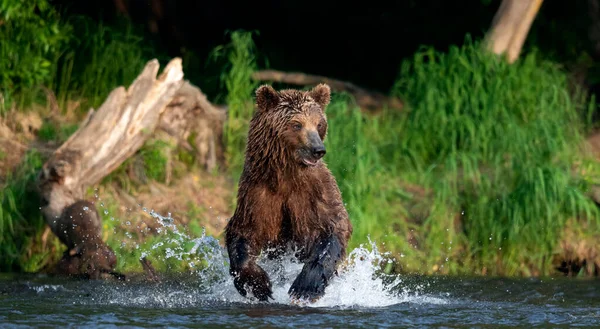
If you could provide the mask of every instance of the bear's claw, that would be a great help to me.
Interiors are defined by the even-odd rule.
[[[310,260],[304,266],[301,272],[295,280],[287,293],[293,298],[297,298],[308,299],[313,301],[323,296],[326,288],[330,280],[336,271],[337,265],[342,256],[342,247],[338,238],[332,235],[320,241],[312,251],[308,258]]]
[[[261,301],[268,301],[269,298],[273,300],[272,293],[271,283],[267,274],[262,268],[255,264],[243,267],[239,272],[239,274],[234,277],[234,284],[236,288],[242,296],[247,296],[247,292],[246,287],[248,286],[256,298]]]
[[[295,299],[304,299],[313,301],[323,296],[327,285],[327,278],[324,272],[323,265],[318,262],[313,262],[305,265],[300,273],[293,283],[288,292],[289,296]]]

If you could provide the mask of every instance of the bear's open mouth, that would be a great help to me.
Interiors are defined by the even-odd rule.
[[[318,161],[318,160],[311,161],[305,158],[303,158],[302,161],[305,165],[310,166],[316,166]]]

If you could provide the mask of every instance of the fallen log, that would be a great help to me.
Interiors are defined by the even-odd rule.
[[[94,205],[83,200],[86,188],[95,184],[114,170],[138,150],[151,135],[157,126],[161,115],[183,84],[183,74],[180,58],[175,58],[165,68],[162,74],[156,79],[160,63],[156,60],[149,61],[141,73],[128,89],[119,87],[112,91],[106,100],[97,111],[91,110],[79,128],[61,147],[57,149],[43,166],[38,176],[37,188],[41,198],[43,216],[54,234],[67,246],[68,250],[59,264],[58,269],[61,274],[76,275],[84,274],[89,278],[99,278],[102,273],[112,274],[116,263],[114,252],[100,239],[102,230],[101,221]]]
[[[253,73],[252,78],[258,81],[268,81],[305,86],[314,86],[320,83],[325,83],[329,85],[332,90],[339,92],[347,92],[353,95],[359,107],[364,110],[375,112],[380,110],[385,107],[397,110],[403,109],[403,104],[401,100],[395,97],[389,97],[381,93],[367,90],[349,82],[338,80],[316,75],[311,75],[295,72],[284,72],[273,70],[262,70]]]

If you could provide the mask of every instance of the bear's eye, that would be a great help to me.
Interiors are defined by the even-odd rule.
[[[319,123],[317,127],[319,129],[323,128],[322,127],[322,123]]]
[[[294,130],[298,130],[302,129],[302,125],[299,123],[293,123],[292,127]]]

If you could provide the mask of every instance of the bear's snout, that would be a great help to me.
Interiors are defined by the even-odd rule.
[[[310,148],[313,157],[318,160],[322,158],[326,153],[326,149],[320,137],[316,131],[312,132],[311,130],[308,135],[309,148]]]
[[[326,153],[326,150],[324,146],[316,146],[318,147],[313,147],[313,148],[312,152],[314,157],[318,159],[322,158]]]

